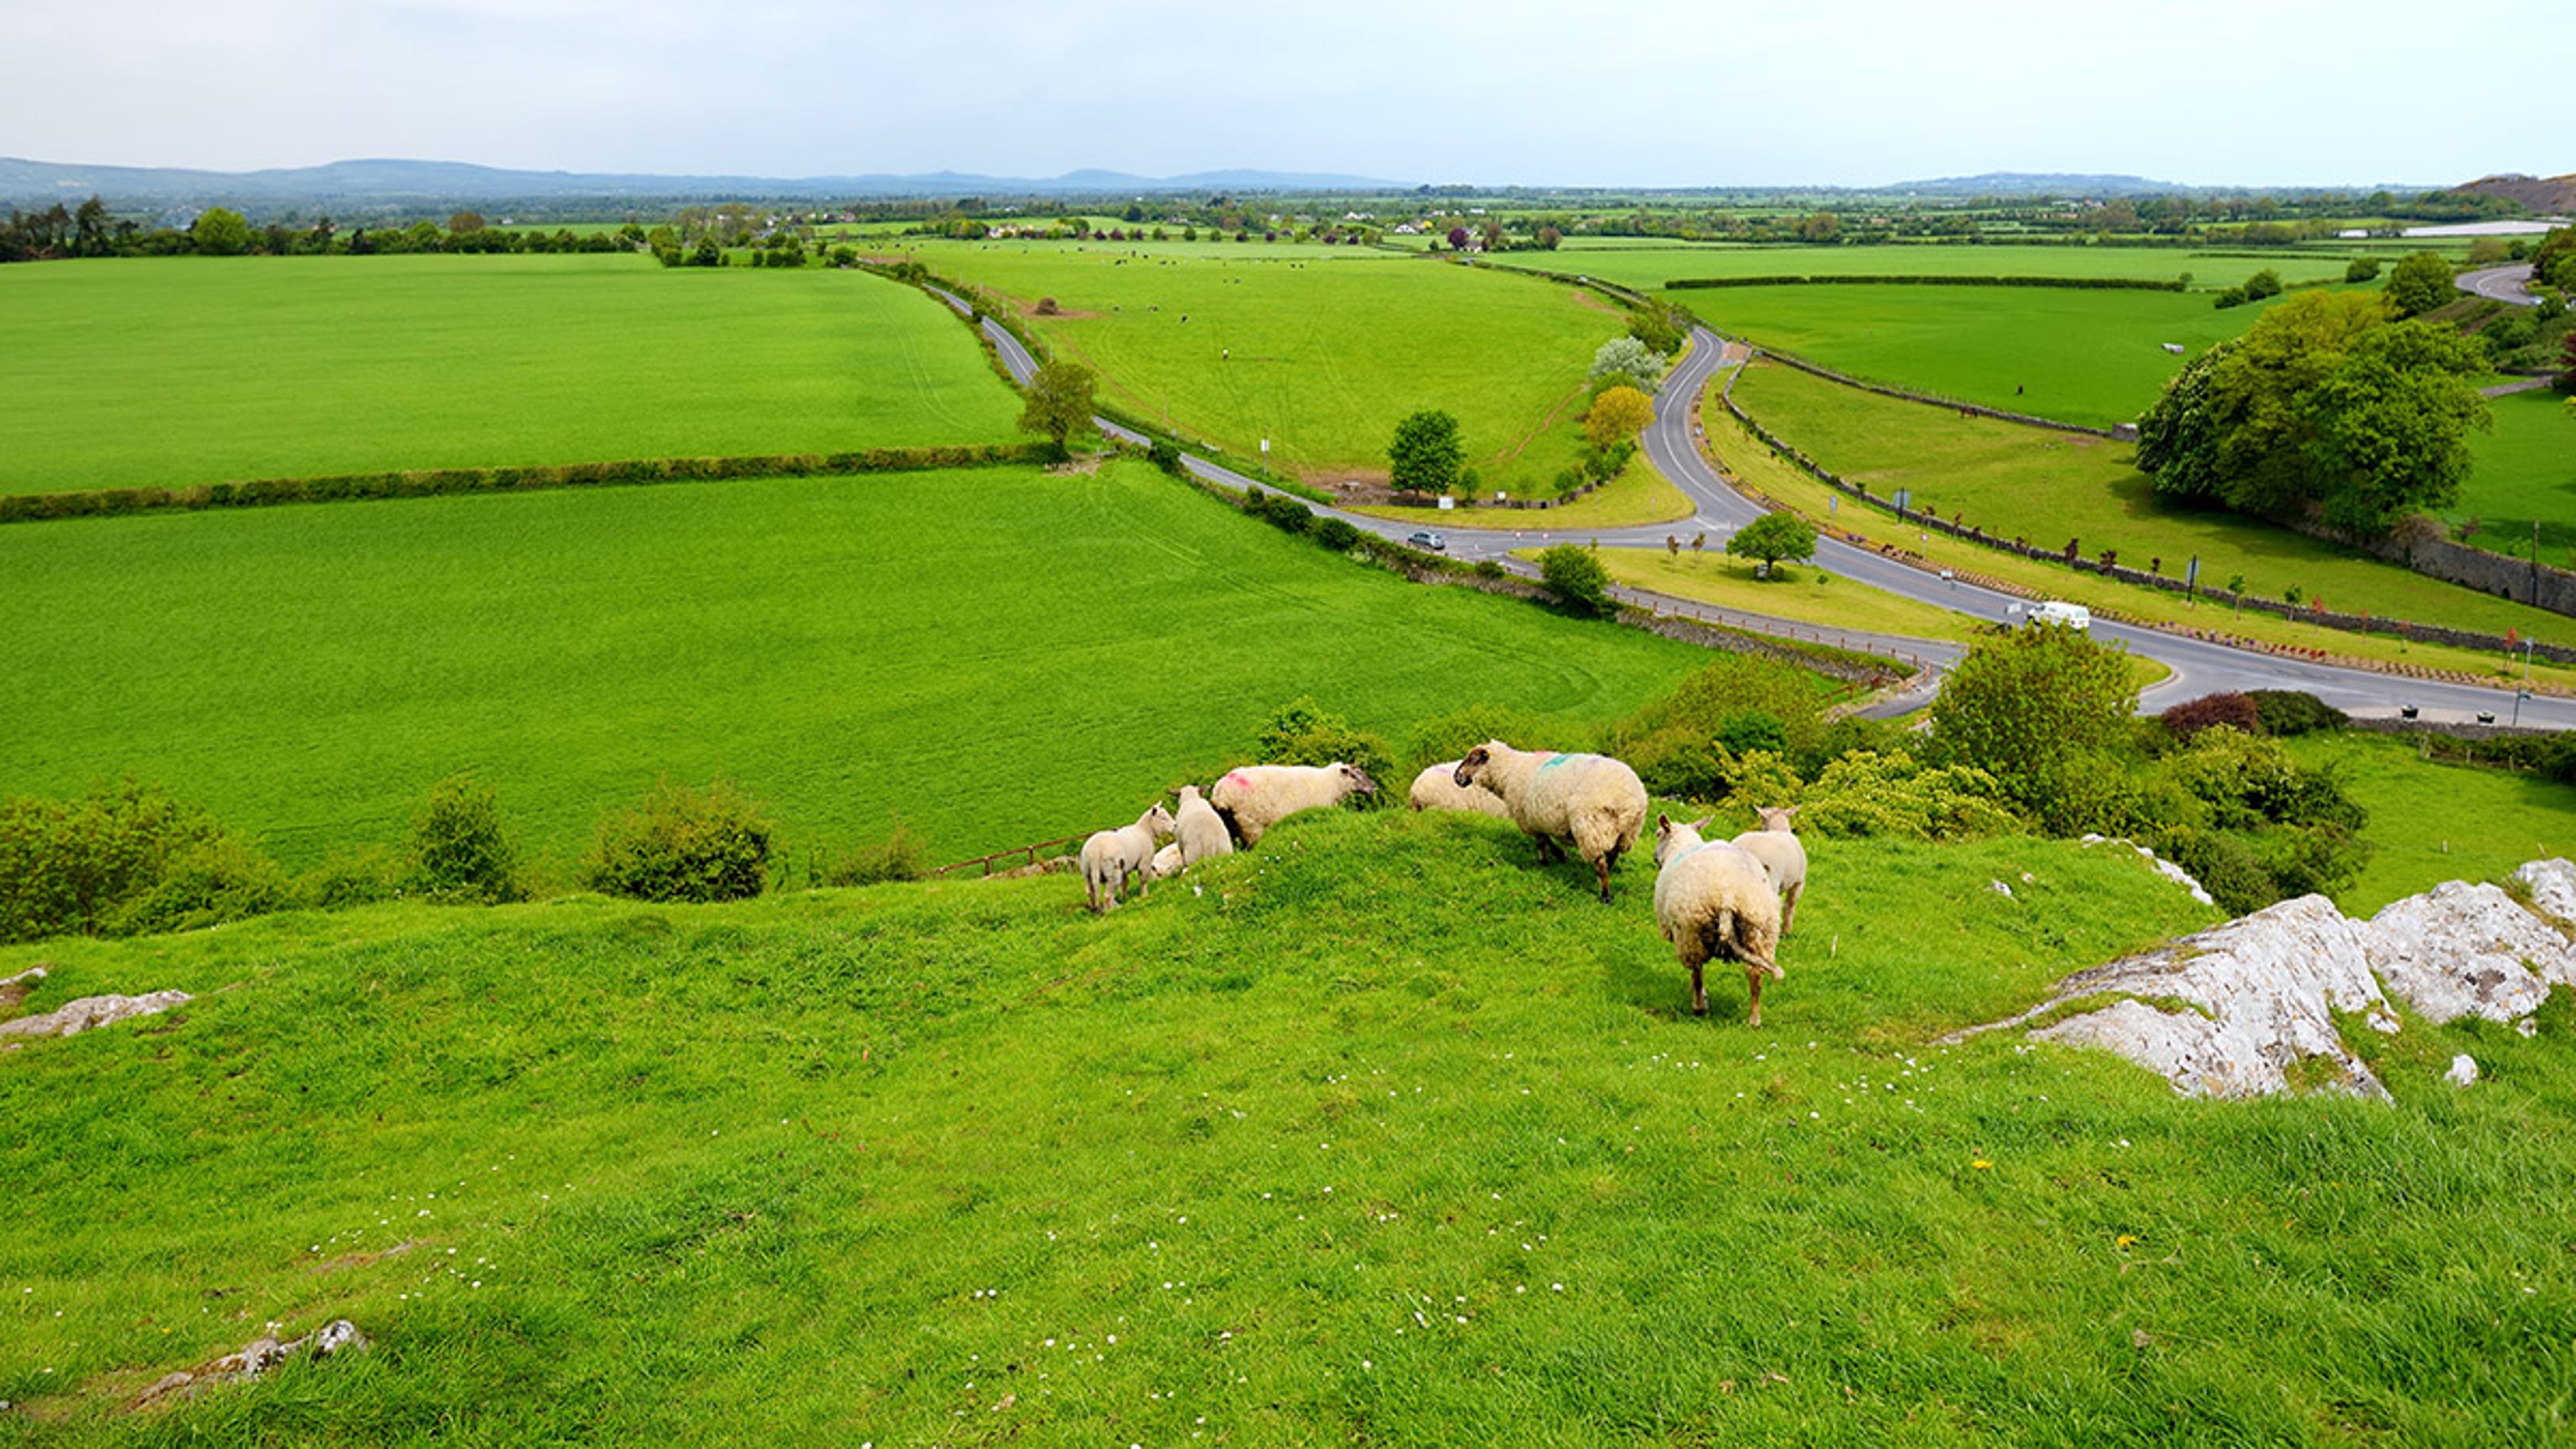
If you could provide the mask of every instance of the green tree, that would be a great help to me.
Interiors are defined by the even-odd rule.
[[[460,237],[480,232],[486,228],[486,219],[478,212],[468,209],[454,212],[447,222],[447,229],[451,237]]]
[[[2168,383],[2159,398],[2140,419],[2137,466],[2152,477],[2157,491],[2180,497],[2223,500],[2218,458],[2226,423],[2219,406],[2216,379],[2227,359],[2241,344],[2241,339],[2226,339],[2194,358]]]
[[[2315,421],[2304,400],[2338,366],[2356,338],[2387,321],[2383,300],[2371,293],[2308,292],[2272,307],[2240,340],[2220,345],[2184,369],[2141,422],[2140,466],[2155,475],[2159,489],[2184,496],[2211,497],[2244,513],[2267,514],[2292,506],[2312,493],[2307,452]]]
[[[1578,610],[1605,616],[1615,612],[1616,604],[1608,594],[1609,582],[1606,570],[1588,550],[1574,544],[1558,544],[1542,552],[1539,559],[1542,582],[1569,606]]]
[[[2119,758],[2137,696],[2124,655],[2073,629],[2038,623],[1976,647],[1950,672],[1930,710],[1934,743],[1948,762],[1988,771],[2011,800],[2058,831],[2117,822],[2102,819],[2103,783],[2127,777],[2127,763]]]
[[[2451,507],[2474,464],[2467,434],[2490,427],[2489,408],[2472,381],[2486,368],[2477,342],[2450,329],[2410,320],[2359,337],[2337,368],[2304,400],[2312,436],[2308,451],[2313,490],[2328,523],[2366,534],[2384,533],[2411,512]]]
[[[246,220],[238,213],[222,207],[211,207],[199,213],[190,226],[190,237],[196,251],[202,255],[227,256],[244,254],[250,243],[250,232]]]
[[[415,822],[411,847],[411,885],[432,899],[474,902],[506,902],[523,898],[517,877],[518,850],[507,834],[494,792],[465,775],[456,775],[434,786]]]
[[[1772,512],[1737,530],[1725,548],[1730,555],[1760,560],[1768,573],[1780,561],[1812,559],[1817,549],[1817,533],[1813,525],[1792,513]]]
[[[2396,314],[2402,317],[2412,317],[2443,305],[2454,295],[2454,276],[2450,263],[2438,254],[2430,251],[2419,251],[2399,260],[2392,269],[2383,291]]]
[[[2376,280],[2380,271],[2380,261],[2374,257],[2356,257],[2347,264],[2344,279],[2347,283],[2362,283]]]
[[[1668,356],[1678,353],[1686,339],[1682,319],[1666,304],[1654,302],[1632,313],[1627,334],[1642,343],[1653,353]]]
[[[1018,429],[1045,435],[1060,455],[1067,452],[1070,439],[1078,434],[1086,434],[1092,425],[1095,381],[1092,371],[1078,364],[1059,360],[1042,364],[1030,381]]]
[[[1398,422],[1388,449],[1391,485],[1400,490],[1435,494],[1448,492],[1457,485],[1465,457],[1457,420],[1446,411],[1426,409],[1410,414]]]
[[[1634,380],[1643,388],[1650,390],[1659,385],[1668,368],[1667,359],[1634,336],[1622,336],[1606,342],[1597,350],[1589,375],[1593,380],[1615,373],[1623,373]]]
[[[1629,386],[1612,386],[1594,398],[1584,420],[1585,436],[1597,447],[1606,449],[1633,440],[1654,418],[1653,402],[1645,393]]]

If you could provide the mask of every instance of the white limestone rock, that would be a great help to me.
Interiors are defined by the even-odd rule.
[[[2214,900],[2203,886],[2185,870],[2174,862],[2160,858],[2149,848],[2124,839],[2116,840],[2096,834],[2087,834],[2081,838],[2081,844],[2088,846],[2107,843],[2127,845],[2146,861],[2156,872],[2186,889],[2199,904],[2214,905]]]
[[[2513,874],[2513,878],[2530,886],[2533,906],[2562,924],[2576,924],[2576,865],[2563,857],[2524,863]]]
[[[2500,1023],[2529,1016],[2544,1001],[2552,984],[2576,985],[2576,951],[2565,938],[2494,885],[2452,881],[2383,908],[2364,929],[2369,962],[2393,992],[2435,1025],[2472,1015]]]
[[[2455,1056],[2445,1078],[2457,1087],[2466,1087],[2475,1083],[2479,1078],[2480,1072],[2475,1060],[2468,1053]]]
[[[161,1013],[192,999],[188,993],[167,989],[138,997],[108,995],[76,999],[51,1012],[0,1022],[0,1037],[68,1036],[135,1017]]]

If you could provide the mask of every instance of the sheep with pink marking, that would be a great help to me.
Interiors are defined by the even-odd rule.
[[[1378,787],[1365,771],[1354,765],[1340,761],[1321,766],[1261,765],[1239,767],[1224,774],[1209,793],[1208,802],[1245,848],[1253,847],[1277,821],[1298,811],[1335,805],[1354,795],[1374,795]]]

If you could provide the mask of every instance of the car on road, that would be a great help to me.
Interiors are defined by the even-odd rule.
[[[1422,530],[1411,534],[1406,541],[1410,546],[1431,551],[1445,551],[1445,539],[1440,533]]]

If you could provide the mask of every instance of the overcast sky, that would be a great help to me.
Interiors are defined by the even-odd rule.
[[[2456,10],[2405,0],[1658,0],[1598,9],[1565,0],[1309,0],[1248,4],[1206,0],[404,0],[80,0],[13,5],[0,46],[0,154],[53,162],[246,170],[385,156],[543,170],[792,177],[947,170],[1038,179],[1089,166],[1159,177],[1233,167],[1353,174],[1394,181],[1665,186],[1877,183],[1995,171],[2120,173],[2207,185],[2452,184],[2495,171],[2576,172],[2576,132],[2556,113],[2576,68],[2576,3],[2552,0]]]

